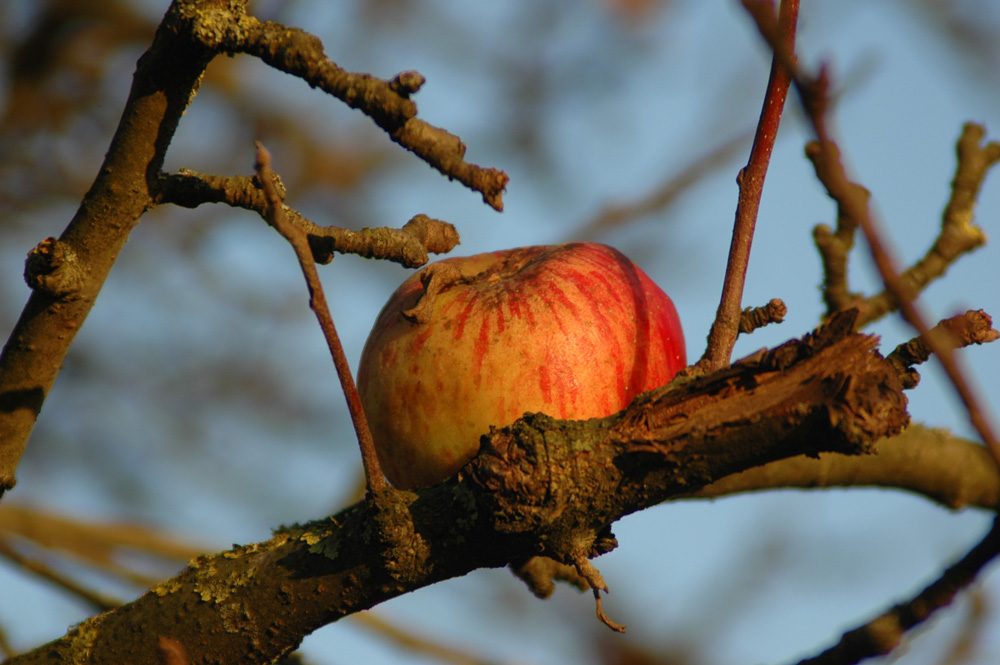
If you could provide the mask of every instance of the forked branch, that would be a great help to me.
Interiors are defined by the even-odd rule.
[[[267,203],[265,219],[293,248],[306,281],[310,297],[309,303],[315,314],[326,339],[347,403],[359,444],[369,493],[381,491],[387,487],[387,483],[381,471],[370,430],[350,368],[327,304],[322,286],[305,231],[285,218],[283,206],[275,184],[275,177],[270,168],[270,156],[266,149],[258,143],[256,163],[257,179],[264,193]]]
[[[304,635],[337,619],[412,590],[478,569],[544,555],[571,566],[612,546],[607,526],[625,515],[694,490],[739,470],[779,459],[828,450],[851,454],[870,452],[875,438],[896,433],[908,420],[896,370],[875,352],[875,339],[852,332],[853,321],[840,318],[818,332],[672,389],[652,391],[621,413],[597,421],[560,421],[537,414],[484,437],[483,451],[457,477],[418,492],[386,491],[377,493],[333,517],[280,531],[271,540],[195,560],[187,569],[130,604],[87,620],[65,637],[11,660],[9,665],[53,662],[86,645],[94,662],[154,662],[157,635],[179,640],[194,662],[245,663],[249,654],[266,663],[298,645]],[[231,617],[241,617],[234,630]]]
[[[330,263],[334,253],[355,254],[363,257],[393,261],[409,268],[421,267],[429,261],[428,253],[444,254],[459,244],[459,234],[452,224],[420,214],[416,215],[400,229],[385,227],[356,231],[334,226],[320,226],[282,202],[281,205],[285,219],[305,231],[315,262],[322,264]],[[174,174],[161,175],[155,201],[159,204],[168,203],[190,208],[194,208],[207,203],[224,203],[231,206],[254,211],[263,216],[267,214],[268,200],[257,178],[203,174],[186,169]],[[279,189],[279,197],[284,197]]]
[[[466,145],[456,136],[416,117],[417,106],[409,97],[423,85],[424,78],[416,72],[404,72],[387,81],[365,74],[347,72],[329,59],[319,38],[301,29],[269,21],[262,21],[246,13],[248,0],[238,0],[221,9],[194,2],[175,2],[176,11],[170,15],[172,27],[197,40],[205,47],[216,53],[243,53],[255,56],[274,68],[300,78],[313,87],[318,87],[353,108],[362,111],[387,133],[392,140],[415,154],[446,176],[481,194],[485,203],[499,211],[503,209],[502,195],[509,178],[503,171],[477,166],[464,160]]]
[[[1000,160],[1000,144],[994,141],[983,144],[985,133],[981,126],[967,122],[956,145],[957,165],[950,198],[943,213],[940,233],[924,257],[902,272],[899,277],[899,286],[913,298],[935,280],[943,276],[947,269],[961,256],[982,246],[986,240],[985,234],[974,222],[974,213],[979,191],[990,168]],[[864,199],[865,209],[870,193],[860,185],[848,182],[848,191],[835,191],[838,209],[836,230],[820,224],[814,230],[814,238],[824,266],[824,299],[827,305],[827,316],[838,310],[856,307],[862,312],[857,325],[863,326],[899,309],[899,301],[890,288],[869,297],[850,292],[847,280],[848,259],[860,221],[851,216],[839,201],[849,198]],[[816,141],[807,145],[806,154],[813,163],[822,182],[832,184],[832,175],[825,170],[841,162],[836,145],[823,146]]]

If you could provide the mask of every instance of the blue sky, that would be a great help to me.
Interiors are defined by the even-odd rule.
[[[101,384],[86,392],[56,384],[10,500],[43,505],[86,517],[142,519],[216,548],[263,539],[280,523],[319,517],[347,499],[360,469],[343,401],[289,250],[248,213],[218,208],[188,265],[159,250],[160,230],[177,212],[154,211],[134,234],[76,345],[112,365]],[[394,169],[360,197],[369,218],[397,227],[419,211],[455,223],[462,237],[459,254],[569,240],[601,206],[639,197],[713,144],[754,126],[770,62],[758,36],[735,2],[676,2],[631,27],[594,1],[568,12],[565,3],[546,3],[559,18],[533,29],[519,4],[434,2],[378,34],[358,31],[363,12],[351,3],[333,6],[304,0],[285,9],[268,2],[260,9],[316,32],[342,67],[386,77],[415,68],[429,79],[416,97],[422,117],[463,137],[470,161],[505,169],[511,177],[502,215],[413,158]],[[703,663],[788,662],[830,644],[845,630],[915,592],[972,545],[988,526],[989,516],[969,511],[954,514],[896,491],[783,492],[657,507],[616,524],[619,549],[595,561],[612,589],[604,609],[630,628],[629,638],[663,648],[698,641]],[[807,66],[829,61],[836,81],[851,81],[834,117],[842,149],[855,177],[868,188],[895,252],[905,264],[922,255],[936,235],[954,166],[954,142],[967,119],[985,123],[994,139],[1000,138],[1000,62],[965,58],[939,27],[900,1],[803,3],[799,48]],[[591,598],[563,588],[549,602],[536,601],[507,571],[483,571],[396,599],[375,611],[406,626],[503,663],[597,662],[578,627],[595,621]],[[750,306],[780,296],[790,308],[786,321],[738,342],[738,357],[814,328],[820,314],[820,266],[810,235],[814,223],[832,223],[835,212],[802,155],[808,132],[796,108],[789,107],[767,178],[744,300]],[[691,362],[699,356],[717,304],[736,199],[735,174],[746,153],[706,179],[666,211],[597,238],[623,249],[672,296],[684,322]],[[238,347],[245,363],[280,367],[275,379],[310,418],[262,430],[249,405],[203,418],[198,390],[166,380],[121,391],[136,366],[113,369],[117,353],[153,372],[220,342]],[[333,313],[354,367],[376,312],[407,271],[345,256],[323,270]],[[185,116],[166,167],[249,172],[253,148],[230,128],[208,85]],[[0,566],[0,620],[23,646],[58,636],[86,610]],[[297,109],[319,134],[369,131],[364,119],[301,83],[244,58],[237,66],[269,105]],[[923,299],[935,319],[976,307],[1000,315],[996,244],[960,261]],[[424,662],[368,633],[350,619],[319,631],[303,645],[311,662]],[[65,204],[47,207],[0,246],[0,278],[6,322],[27,295],[20,278],[24,253],[42,236],[60,232],[73,210],[69,193]],[[936,366],[929,365],[909,400],[918,421],[973,436],[962,410]],[[158,470],[95,486],[87,451],[57,445],[84,431],[116,439],[115,467]],[[932,663],[970,608],[961,601],[903,651],[902,664]],[[990,411],[1000,409],[1000,348],[979,347],[961,354]],[[496,62],[510,68],[538,66],[544,101],[528,106],[497,81]],[[985,185],[976,219],[995,238],[1000,220],[1000,179],[995,172]],[[294,198],[289,201],[319,224],[341,223],[324,194]],[[872,291],[878,284],[862,244],[852,263],[852,287]],[[1000,615],[992,614],[980,657],[970,663],[993,663],[1000,652]],[[521,150],[509,131],[525,113],[539,133],[536,152]],[[894,318],[874,326],[888,350],[913,334]],[[985,1],[961,3],[988,25],[1000,26],[999,6]],[[1000,578],[987,574],[983,591],[994,606],[1000,599]],[[47,450],[68,455],[61,471],[42,463]],[[295,171],[271,144],[277,172]],[[156,275],[155,284],[130,278],[133,270]]]

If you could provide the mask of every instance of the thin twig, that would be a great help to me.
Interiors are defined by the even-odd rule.
[[[916,294],[924,289],[933,281],[943,276],[952,263],[965,254],[985,245],[986,235],[981,228],[974,223],[974,213],[979,191],[990,168],[1000,161],[1000,143],[992,141],[980,146],[985,134],[983,127],[966,122],[956,145],[957,162],[949,200],[942,214],[941,230],[931,247],[922,258],[901,273],[900,279],[905,288]],[[867,299],[859,325],[875,320],[896,309],[896,299],[888,289]]]
[[[786,43],[778,38],[772,22],[768,20],[766,12],[751,12],[763,37],[767,40],[775,54],[788,68],[794,84],[818,140],[811,149],[816,153],[810,156],[814,163],[818,176],[830,195],[843,209],[846,214],[857,221],[863,231],[873,259],[887,290],[899,304],[900,311],[904,318],[927,342],[931,350],[939,359],[967,411],[970,422],[990,451],[1000,469],[1000,441],[987,421],[978,401],[959,367],[952,349],[937,342],[934,336],[930,336],[926,318],[920,311],[915,301],[915,295],[902,281],[899,272],[882,239],[883,235],[867,204],[867,199],[849,179],[827,124],[826,112],[828,105],[828,78],[826,68],[821,68],[819,74],[812,78],[805,77],[796,64],[793,51],[789,50]],[[745,5],[756,3],[744,0]]]
[[[586,579],[592,589],[595,602],[595,608],[598,619],[606,626],[615,632],[622,633],[626,632],[626,626],[617,623],[610,619],[604,612],[600,592],[608,593],[609,589],[600,572],[587,558],[581,556],[574,563],[577,570],[582,577]]]
[[[985,133],[982,127],[967,122],[956,144],[957,163],[949,201],[944,210],[939,234],[924,256],[900,274],[900,283],[914,294],[921,292],[932,282],[945,274],[949,266],[964,254],[984,245],[987,238],[981,228],[973,223],[977,196],[988,170],[1000,160],[1000,143],[989,142],[981,146]],[[827,306],[827,315],[856,306],[861,313],[858,320],[859,328],[898,309],[898,303],[889,289],[868,297],[850,292],[847,283],[847,268],[849,253],[853,247],[855,234],[860,222],[849,215],[847,210],[838,202],[837,227],[835,231],[822,224],[814,228],[814,240],[822,260],[824,271],[823,295]],[[806,155],[813,163],[820,181],[830,180],[822,170],[840,163],[839,153],[835,145],[824,146],[815,140],[806,146]],[[855,196],[864,198],[867,208],[868,190],[856,183],[848,183],[848,191],[838,192],[838,201]]]
[[[269,21],[262,21],[246,13],[246,4],[244,0],[222,9],[203,9],[181,14],[177,19],[185,22],[184,29],[190,36],[215,53],[245,53],[256,57],[273,68],[303,79],[312,87],[317,87],[370,117],[395,142],[409,150],[448,177],[481,194],[484,202],[499,212],[503,209],[502,196],[509,179],[506,173],[494,168],[484,168],[464,160],[466,147],[459,137],[416,117],[417,106],[409,97],[423,85],[424,78],[417,72],[403,72],[388,81],[370,75],[348,72],[329,59],[319,38],[301,29]]]
[[[768,85],[749,160],[737,177],[740,192],[729,257],[719,307],[708,337],[707,349],[698,364],[704,370],[718,369],[729,364],[739,329],[742,297],[749,257],[764,181],[790,83],[789,70],[775,57],[772,62]],[[799,4],[798,0],[782,0],[777,18],[781,42],[790,49],[794,49],[794,43]],[[774,2],[769,3],[772,14]]]
[[[26,556],[19,552],[4,539],[0,537],[0,556],[7,559],[14,564],[49,581],[79,598],[101,611],[118,607],[120,603],[84,587],[68,577],[56,571],[41,561]]]
[[[930,335],[935,336],[940,344],[953,348],[960,348],[974,344],[981,344],[995,341],[1000,337],[1000,333],[992,327],[992,318],[982,310],[974,311],[970,310],[963,314],[940,322],[930,331]],[[927,361],[932,353],[930,344],[924,337],[920,336],[900,345],[887,356],[887,360],[897,365],[904,380],[904,386],[908,388],[916,387],[920,375],[911,367]]]
[[[273,182],[268,151],[258,141],[257,146],[256,167],[258,179],[268,201],[266,220],[290,243],[296,254],[310,293],[310,304],[323,331],[336,368],[359,442],[368,490],[373,493],[386,489],[388,485],[381,471],[372,437],[349,365],[328,307],[306,234],[301,228],[289,222],[285,217],[280,198]]]
[[[282,203],[283,214],[289,222],[302,228],[306,232],[315,263],[326,264],[332,260],[334,252],[355,254],[363,257],[392,261],[412,269],[428,263],[428,253],[442,254],[451,251],[459,242],[458,232],[452,224],[420,214],[416,215],[400,229],[387,227],[367,228],[357,231],[334,226],[320,226],[290,207]],[[241,176],[230,177],[200,173],[183,168],[178,173],[160,175],[155,200],[157,204],[169,203],[189,208],[194,208],[207,203],[221,203],[266,214],[268,201],[256,178]]]
[[[882,240],[883,236],[863,197],[849,195],[839,198],[834,194],[851,191],[845,169],[840,159],[834,160],[825,120],[820,116],[810,116],[815,130],[820,139],[821,154],[815,158],[825,162],[824,169],[817,168],[817,172],[825,174],[821,179],[831,195],[843,206],[849,215],[858,220],[863,231],[874,262],[887,289],[899,304],[900,313],[925,341],[933,354],[937,356],[968,413],[970,422],[990,450],[1000,469],[1000,443],[986,419],[978,399],[973,393],[959,366],[952,348],[940,342],[935,335],[931,335],[926,316],[921,312],[912,289],[905,287],[895,262]],[[802,87],[804,95],[823,96],[826,85],[815,85],[808,88]],[[825,105],[820,101],[812,101],[806,108],[822,109]]]
[[[782,323],[787,313],[787,307],[781,299],[775,298],[769,301],[767,305],[756,307],[747,307],[741,313],[739,325],[739,334],[749,334],[757,329],[773,323]]]
[[[814,657],[800,661],[798,665],[847,665],[857,663],[866,658],[888,654],[899,644],[907,631],[929,619],[934,613],[950,604],[958,593],[972,583],[983,568],[1000,553],[1000,518],[996,518],[988,534],[960,561],[949,568],[934,582],[909,601],[895,606],[875,619],[856,629],[844,634],[839,643],[830,649]]]

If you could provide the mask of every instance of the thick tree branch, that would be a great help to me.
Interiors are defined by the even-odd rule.
[[[852,454],[871,452],[874,439],[897,432],[906,423],[905,402],[894,368],[874,351],[874,338],[852,333],[853,317],[841,318],[814,334],[735,364],[720,372],[647,393],[620,414],[599,420],[561,422],[537,413],[484,437],[482,451],[458,477],[416,493],[387,489],[329,519],[280,531],[272,540],[196,560],[188,569],[131,603],[83,623],[62,639],[11,660],[10,664],[57,662],[86,647],[93,662],[152,662],[160,635],[180,641],[195,662],[268,662],[296,647],[303,636],[325,624],[398,595],[483,567],[494,567],[540,555],[575,565],[614,546],[607,527],[627,514],[698,489],[736,471],[786,457],[830,451]]]
[[[877,455],[856,457],[824,452],[815,458],[802,456],[785,459],[730,475],[681,498],[701,499],[780,489],[859,488],[864,487],[901,489],[934,501],[949,509],[973,507],[994,511],[1000,503],[1000,476],[987,449],[982,445],[952,435],[946,431],[911,424],[903,433],[876,442]]]
[[[196,91],[212,51],[177,34],[165,24],[160,27],[149,50],[140,58],[122,116],[101,169],[70,223],[58,240],[51,239],[35,250],[28,266],[27,280],[34,289],[0,357],[0,495],[14,485],[16,469],[41,407],[57,376],[70,345],[93,304],[113,264],[142,214],[152,205],[153,193],[166,151],[181,116]],[[55,289],[43,274],[59,271],[73,275],[71,280],[57,279]],[[223,0],[203,0],[202,5],[225,6]]]

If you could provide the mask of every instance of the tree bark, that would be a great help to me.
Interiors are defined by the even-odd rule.
[[[898,371],[875,350],[876,338],[851,332],[854,315],[843,315],[814,334],[744,360],[724,370],[646,393],[619,415],[585,421],[559,421],[540,414],[528,414],[513,425],[484,435],[480,453],[456,478],[415,493],[388,488],[329,518],[281,530],[271,540],[196,559],[186,570],[127,605],[85,621],[62,638],[8,661],[9,665],[64,662],[67,658],[92,663],[155,662],[161,636],[183,644],[193,663],[268,663],[296,648],[306,635],[326,624],[399,595],[484,567],[495,567],[541,555],[575,566],[616,546],[610,525],[625,515],[702,488],[733,473],[779,459],[828,451],[846,454],[873,453],[876,439],[899,432],[908,419]]]

